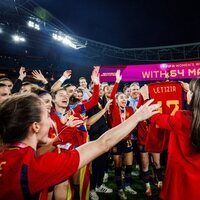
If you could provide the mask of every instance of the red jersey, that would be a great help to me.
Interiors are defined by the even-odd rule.
[[[60,119],[56,113],[51,113],[51,117],[53,120],[54,125],[50,128],[49,133],[48,132],[50,138],[55,138],[56,134],[57,135],[59,136],[60,134],[64,135],[65,133],[65,142],[71,144],[73,148],[81,145],[85,143],[86,143],[88,134],[83,125],[77,128],[74,128],[73,131],[70,131],[70,127],[66,126],[66,125],[61,123]],[[74,116],[80,118],[78,119],[82,119],[81,115],[78,113],[73,113]],[[55,127],[54,127],[55,126],[57,127],[57,131]],[[83,127],[82,129],[80,128]]]
[[[190,137],[191,126],[192,114],[190,111],[177,111],[175,116],[171,116],[163,114],[158,114],[152,117],[151,121],[159,125],[159,127],[167,129],[170,131],[170,136],[168,150],[168,159],[165,177],[163,187],[161,193],[162,199],[167,200],[184,200],[182,199],[195,200],[200,199],[200,193],[199,189],[200,183],[200,154],[195,151],[191,144]]]
[[[82,102],[82,103],[77,105],[74,109],[71,109],[71,115],[72,115],[81,119],[82,119],[82,115],[85,115],[85,112],[93,107],[97,104],[98,104],[99,94],[99,85],[94,85],[94,88],[92,97],[87,101]],[[53,121],[52,127],[50,128],[48,136],[51,138],[53,138],[57,135],[59,135],[62,131],[62,135],[66,130],[68,134],[69,134],[68,130],[66,125],[62,123],[58,115],[55,111],[51,113],[50,116]],[[69,143],[70,143],[75,147],[79,146],[85,143],[86,143],[88,134],[86,129],[84,126],[80,126],[77,130],[76,133],[74,132],[69,135]]]
[[[83,101],[82,103],[73,109],[75,113],[80,113],[80,115],[83,111],[83,105],[85,110],[86,111],[92,108],[96,105],[98,104],[99,96],[99,85],[94,85],[92,97],[88,100],[87,101]]]
[[[148,85],[149,92],[150,98],[154,98],[155,99],[154,103],[162,104],[161,105],[160,112],[166,114],[175,115],[176,111],[182,109],[183,101],[182,96],[183,98],[183,91],[180,83],[176,82],[160,82],[158,83],[153,83]],[[161,152],[166,149],[167,149],[169,140],[169,133],[167,130],[163,129],[156,124],[157,123],[153,123],[148,126],[148,133],[147,135],[145,149],[149,152]]]
[[[61,122],[60,118],[58,116],[55,112],[51,112],[50,114],[51,122],[51,126],[48,133],[48,137],[51,138],[55,138],[58,134],[58,132],[62,129],[63,125]]]
[[[115,95],[118,89],[119,84],[117,83],[115,83],[113,89],[111,93],[111,97],[109,98],[113,99],[113,101],[110,107],[110,115],[108,117],[110,118],[109,121],[111,123],[111,127],[114,127],[118,125],[123,122],[123,121],[127,119],[132,115],[134,114],[134,112],[132,108],[133,107],[130,107],[126,106],[124,112],[126,113],[123,113],[125,116],[123,120],[122,115],[119,107],[116,101]],[[128,138],[128,140],[131,139],[131,133],[123,139],[127,140]]]
[[[148,120],[146,120],[139,123],[137,127],[138,131],[138,135],[137,140],[138,138],[138,144],[143,145],[145,146],[145,150],[149,152],[161,152],[168,144],[169,136],[168,134],[164,134],[164,132],[169,132],[165,129],[158,128],[158,125],[148,123]],[[139,108],[142,104],[143,106],[144,101],[142,97],[142,95],[140,95],[140,96],[137,107]],[[156,136],[153,135],[155,134]]]
[[[68,151],[64,151],[59,154],[56,152],[50,152],[38,157],[36,157],[35,151],[31,147],[27,146],[23,148],[14,147],[3,150],[0,154],[0,199],[4,200],[7,199],[9,200],[14,199],[31,199],[35,197],[34,199],[39,199],[39,193],[49,187],[57,184],[67,179],[71,176],[77,171],[79,164],[79,154],[77,150]]]
[[[137,136],[137,143],[141,145],[146,145],[146,142],[148,130],[148,125],[147,120],[143,121],[142,121],[138,123],[137,128],[138,133]],[[143,106],[144,101],[142,96],[141,94],[138,101],[137,108],[139,108],[142,104]]]

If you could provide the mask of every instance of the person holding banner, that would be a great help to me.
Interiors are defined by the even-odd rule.
[[[189,110],[182,110],[176,111],[175,115],[163,114],[157,114],[150,119],[151,122],[156,123],[159,127],[164,128],[170,131],[170,136],[168,148],[168,159],[164,181],[162,189],[160,195],[162,200],[179,200],[186,199],[195,200],[200,199],[199,185],[200,179],[200,125],[199,118],[200,120],[200,78],[196,79],[192,79],[189,85],[189,89],[187,93],[187,102],[189,105]],[[146,84],[141,90],[144,100],[149,98],[148,86]]]
[[[160,155],[163,151],[165,154],[168,147],[169,137],[169,131],[160,127],[155,123],[143,123],[143,126],[138,126],[139,128],[138,143],[141,151],[142,171],[141,176],[146,186],[146,195],[149,196],[151,195],[150,179],[151,180],[149,168],[149,156],[148,152],[150,152],[152,156],[153,160],[154,180],[155,183],[159,189],[162,187],[163,175],[161,166],[160,161]],[[162,81],[164,82],[149,83],[148,86],[149,96],[161,105],[161,113],[167,114],[174,115],[177,110],[183,109],[183,102],[184,92],[180,83],[173,81]],[[142,101],[142,98],[139,99]]]

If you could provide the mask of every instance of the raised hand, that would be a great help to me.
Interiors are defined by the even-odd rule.
[[[94,72],[98,74],[100,69],[100,66],[94,66],[93,69],[93,71],[96,71]]]
[[[145,100],[149,99],[149,94],[148,85],[145,84],[145,85],[140,88],[140,93],[142,96],[144,101]]]
[[[73,110],[68,110],[60,119],[62,124],[66,124],[70,117],[73,116],[74,113]]]
[[[180,82],[182,87],[185,92],[187,92],[189,89],[189,84],[185,82],[181,81],[178,82]]]
[[[26,71],[25,67],[20,67],[19,74],[19,79],[23,81],[23,80],[26,76]]]
[[[92,72],[91,79],[94,84],[97,85],[100,83],[99,78],[99,71],[100,67],[99,66],[95,66]]]
[[[63,75],[66,79],[70,79],[72,74],[72,70],[67,70],[65,71],[64,71]]]
[[[67,126],[70,127],[77,127],[83,124],[85,122],[83,120],[77,117],[71,116],[68,118],[68,121],[66,123]]]
[[[108,101],[105,106],[104,108],[106,112],[107,111],[108,111],[110,107],[110,106],[112,103],[113,99],[112,99],[108,100]]]
[[[61,123],[64,124],[69,127],[73,127],[82,125],[84,123],[84,119],[79,117],[74,116],[73,113],[75,113],[71,110],[69,110],[65,115],[61,117]]]
[[[145,120],[149,118],[155,114],[159,113],[159,112],[158,108],[162,105],[156,104],[150,104],[155,100],[153,99],[152,99],[148,101],[137,110],[134,114],[135,115],[136,115],[139,121],[141,121]]]
[[[120,75],[120,70],[117,70],[115,75],[116,77],[116,82],[119,83],[121,81],[122,77],[121,73]]]
[[[36,71],[38,70],[33,70],[32,72],[33,78],[37,80],[42,82],[43,84],[47,84],[48,82],[44,76],[43,75],[41,71],[40,70]]]

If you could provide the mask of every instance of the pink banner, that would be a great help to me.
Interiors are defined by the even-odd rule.
[[[200,61],[190,61],[186,62],[167,63],[157,64],[149,64],[135,65],[113,66],[101,66],[100,71],[100,81],[103,82],[114,82],[115,80],[115,72],[119,69],[121,70],[122,78],[122,82],[145,81],[164,80],[167,73],[170,72],[170,80],[190,79],[195,78],[200,76]]]

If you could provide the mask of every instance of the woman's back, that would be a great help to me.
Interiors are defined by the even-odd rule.
[[[190,111],[177,111],[175,116],[171,116],[162,114],[157,114],[151,119],[156,122],[161,128],[165,128],[170,130],[170,137],[168,149],[168,159],[166,172],[162,191],[161,192],[161,196],[163,199],[172,200],[186,199],[195,200],[200,198],[199,184],[200,182],[200,154],[192,147],[190,139],[191,125],[191,121],[192,119]]]

